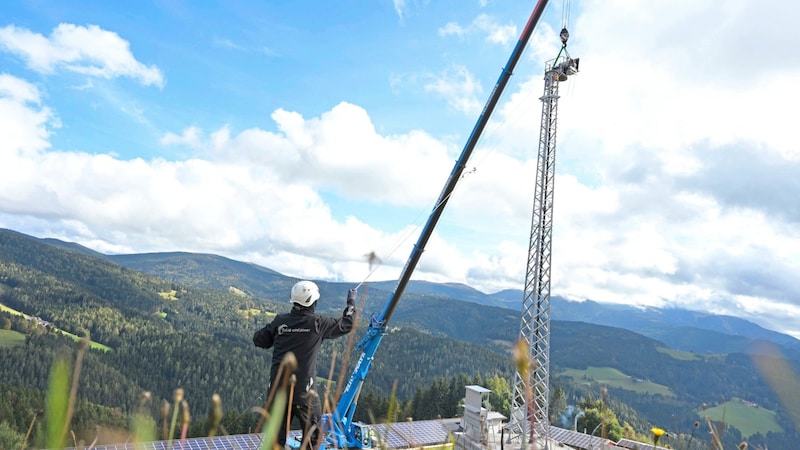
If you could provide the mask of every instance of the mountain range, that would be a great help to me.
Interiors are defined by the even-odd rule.
[[[551,318],[555,320],[576,321],[627,329],[662,342],[675,349],[701,353],[729,353],[764,352],[783,355],[791,359],[800,360],[800,340],[788,335],[764,328],[748,320],[732,316],[674,308],[645,308],[615,304],[607,304],[589,300],[580,302],[567,300],[554,295],[551,299]],[[280,299],[287,291],[288,282],[275,284],[274,282],[289,278],[275,271],[253,264],[233,260],[217,255],[176,252],[118,255],[103,255],[77,244],[44,238],[43,242],[88,255],[105,258],[118,264],[175,282],[209,289],[238,291],[255,297]],[[406,287],[406,293],[424,296],[445,298],[518,311],[522,308],[523,290],[504,290],[490,295],[460,283],[436,283],[412,279]],[[371,281],[368,286],[388,294],[394,290],[397,281]],[[320,283],[324,292],[327,286],[352,285],[345,283]]]

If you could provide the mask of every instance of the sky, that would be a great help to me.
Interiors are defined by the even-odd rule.
[[[298,278],[356,283],[397,279],[533,8],[533,0],[215,1],[204,0],[96,1],[4,1],[0,33],[0,228],[74,242],[107,254],[184,251],[215,254],[261,265]],[[800,93],[800,4],[773,0],[591,0],[550,2],[415,271],[413,279],[466,284],[484,292],[524,288],[546,63],[560,53],[559,29],[569,28],[568,54],[580,58],[580,72],[559,85],[551,293],[571,300],[691,309],[738,316],[800,339],[800,148],[794,138]],[[382,263],[370,266],[365,256],[373,251]]]

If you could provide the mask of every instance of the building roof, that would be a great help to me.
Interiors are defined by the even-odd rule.
[[[489,393],[493,391],[478,385],[468,385],[467,384],[466,389],[475,391],[481,393]]]

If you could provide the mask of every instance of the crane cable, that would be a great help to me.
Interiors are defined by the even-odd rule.
[[[412,237],[412,233],[419,229],[422,217],[425,210],[421,209],[418,215],[413,222],[415,225],[402,236],[398,238],[382,259],[373,251],[363,256],[368,258],[370,270],[364,278],[356,285],[354,289],[360,288],[383,264],[383,260],[387,259],[393,254],[407,241]],[[458,185],[456,185],[453,190],[444,198],[439,201],[433,208],[434,210],[438,208],[451,197]],[[475,173],[474,168],[461,174],[460,180],[470,174]]]

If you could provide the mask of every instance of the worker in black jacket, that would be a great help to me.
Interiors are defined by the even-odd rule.
[[[315,305],[320,296],[318,285],[310,281],[300,281],[293,286],[291,293],[292,310],[288,313],[277,315],[272,322],[254,333],[253,341],[256,346],[267,349],[273,348],[270,378],[271,389],[276,388],[281,380],[277,380],[279,367],[286,353],[292,352],[297,359],[296,382],[287,414],[299,419],[304,431],[304,439],[308,430],[312,430],[310,443],[313,449],[318,447],[321,407],[318,395],[308,394],[313,390],[318,352],[323,340],[336,338],[347,334],[352,330],[355,310],[356,289],[349,290],[344,311],[340,318],[325,317],[315,313]],[[284,447],[286,439],[286,420],[282,420],[281,426],[278,436],[278,443]]]

